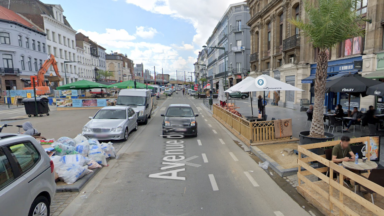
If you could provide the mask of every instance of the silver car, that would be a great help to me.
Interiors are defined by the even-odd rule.
[[[88,138],[95,138],[99,140],[122,140],[126,141],[131,131],[137,130],[138,126],[137,119],[137,115],[134,110],[130,107],[124,106],[111,106],[109,107],[105,107],[99,110],[94,117],[90,117],[91,120],[84,126],[82,134]]]
[[[56,186],[54,174],[54,166],[48,155],[38,142],[30,136],[0,133],[0,216],[14,216],[23,215],[27,216],[36,215],[50,215],[50,205],[56,192]]]

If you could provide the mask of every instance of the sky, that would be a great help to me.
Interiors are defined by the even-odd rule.
[[[193,64],[197,61],[197,56],[213,31],[215,27],[222,17],[230,4],[241,2],[241,0],[40,0],[48,4],[60,4],[64,10],[64,14],[71,25],[74,29],[88,36],[93,40],[107,49],[106,53],[117,52],[125,54],[137,64],[143,63],[145,69],[149,69],[153,73],[155,66],[157,75],[163,68],[164,74],[171,74],[172,79],[176,77],[176,70],[179,79],[184,79],[184,70],[187,78],[190,78],[191,74],[194,70]]]

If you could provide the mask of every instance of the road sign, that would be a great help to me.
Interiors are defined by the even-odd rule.
[[[197,91],[198,89],[198,84],[194,84],[194,90]]]

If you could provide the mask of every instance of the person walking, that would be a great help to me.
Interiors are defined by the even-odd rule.
[[[259,95],[258,98],[258,106],[259,114],[262,114],[262,117],[264,117],[264,110],[263,99],[261,95]]]
[[[183,97],[185,93],[185,91],[184,87],[182,91],[183,93]]]

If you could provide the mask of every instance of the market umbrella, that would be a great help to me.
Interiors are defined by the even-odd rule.
[[[102,88],[106,88],[109,86],[102,84],[86,80],[81,80],[76,82],[71,83],[61,86],[57,87],[57,90],[61,90],[76,89],[85,89]]]
[[[381,96],[382,98],[384,95],[384,83],[380,82],[382,83],[369,87],[368,88],[366,94],[369,95]]]
[[[226,90],[225,92],[230,93],[239,91],[238,89],[245,85],[246,83],[250,82],[254,82],[255,79],[251,77],[248,77],[246,78],[240,82]]]
[[[326,83],[326,92],[338,92],[347,93],[349,94],[348,109],[349,111],[350,109],[350,95],[359,95],[366,96],[367,91],[369,87],[381,84],[381,82],[366,78],[359,76],[361,75],[355,74],[349,74],[342,77],[335,79],[332,81]]]
[[[303,91],[303,90],[289,84],[282,82],[271,77],[267,75],[262,75],[256,78],[255,78],[253,82],[246,82],[243,86],[239,87],[238,91],[245,92],[255,92],[276,91]],[[251,109],[253,114],[253,107],[251,102]],[[265,102],[265,93],[263,93],[264,97],[263,99]],[[264,116],[264,111],[263,114]]]
[[[135,81],[131,80],[123,82],[113,84],[108,86],[108,88],[116,88],[125,89],[129,88],[146,89],[153,89],[154,87],[148,85],[148,86],[142,83],[136,82],[136,88],[135,85]]]

